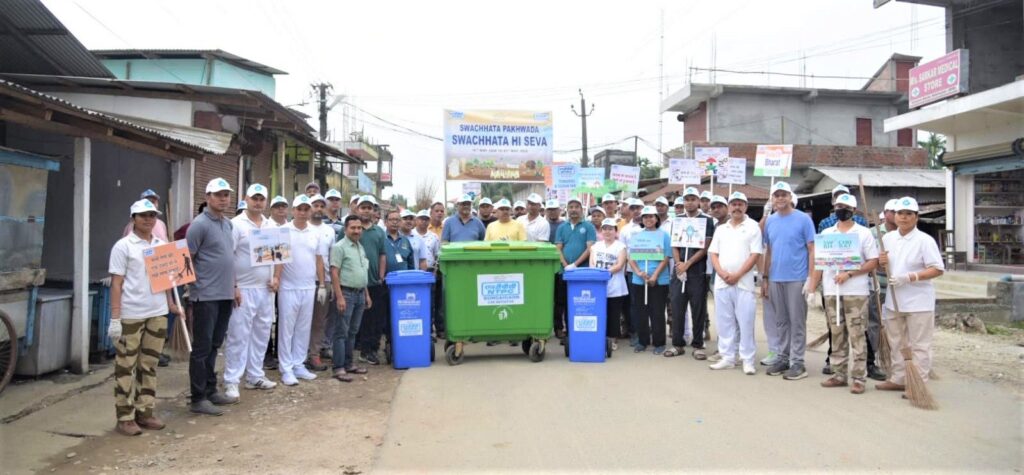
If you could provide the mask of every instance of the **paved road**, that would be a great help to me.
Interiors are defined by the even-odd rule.
[[[388,430],[375,467],[377,472],[424,471],[629,471],[633,472],[773,470],[980,471],[1019,472],[1024,463],[1022,404],[1006,391],[986,383],[965,380],[949,372],[930,386],[943,408],[935,413],[914,409],[896,393],[875,391],[872,384],[866,394],[857,397],[842,389],[820,389],[822,352],[808,352],[809,379],[794,382],[766,376],[760,366],[758,375],[746,376],[739,370],[713,372],[689,355],[672,359],[620,349],[606,364],[569,364],[556,342],[541,364],[530,363],[518,348],[470,346],[464,364],[450,368],[443,361],[431,368],[410,370],[403,376],[394,400]]]

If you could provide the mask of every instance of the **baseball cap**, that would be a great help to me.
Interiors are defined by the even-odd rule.
[[[652,206],[644,206],[641,212],[641,216],[648,215],[657,215],[657,209]]]
[[[570,197],[567,202],[567,205],[572,203],[575,202],[581,205],[582,205],[582,202],[579,197],[575,196],[571,197]]]
[[[288,201],[283,196],[279,195],[276,195],[271,202],[271,207],[273,207],[280,204],[284,204],[286,206],[288,205]]]
[[[837,193],[841,192],[849,194],[850,192],[849,188],[841,184],[838,185],[832,189],[831,194],[834,195]]]
[[[504,208],[511,208],[511,206],[510,202],[506,199],[502,198],[495,203],[495,207],[499,209]]]
[[[135,214],[149,212],[154,212],[159,215],[162,214],[153,204],[152,202],[144,198],[133,203],[130,208],[130,216]]]
[[[294,198],[292,203],[292,207],[297,207],[303,205],[311,206],[312,200],[311,198],[304,194],[299,194]]]
[[[630,198],[629,201],[629,207],[643,207],[644,205],[642,201],[640,199],[636,198]]]
[[[487,197],[483,197],[479,202],[478,206],[489,205],[493,206],[493,203],[491,199]]]
[[[228,183],[225,179],[221,178],[214,178],[208,182],[205,191],[207,193],[215,193],[226,190],[227,191],[233,191]]]
[[[700,200],[706,199],[710,200],[712,197],[711,191],[702,191],[699,195]]]
[[[898,199],[890,199],[885,203],[884,207],[884,211],[895,211]]]
[[[245,200],[240,200],[236,208],[238,210],[243,210],[247,209],[247,204]]]
[[[326,202],[325,197],[318,193],[311,197],[310,203],[314,202],[319,201],[320,201],[326,204]]]
[[[740,200],[744,202],[748,202],[747,196],[743,193],[738,191],[734,191],[729,197],[729,202],[736,200]]]
[[[546,201],[545,208],[548,209],[558,209],[560,208],[560,204],[558,199],[550,199]]]
[[[659,196],[654,202],[656,204],[661,204],[666,206],[670,205],[667,199],[663,196]]]
[[[526,201],[530,203],[543,204],[543,200],[541,196],[539,194],[535,193],[531,193],[528,197]]]
[[[349,203],[355,203],[359,201],[360,195],[359,194],[355,194],[351,196]]]
[[[723,196],[719,195],[713,195],[711,199],[711,205],[713,205],[717,203],[719,204],[726,205],[728,204],[726,200]]]
[[[416,213],[416,217],[418,218],[422,218],[429,219],[430,215],[428,210],[424,209]]]
[[[673,201],[674,206],[682,206],[685,204],[685,200],[683,196],[679,196]]]
[[[332,188],[327,191],[325,195],[325,199],[330,199],[335,198],[340,200],[342,197],[341,193],[337,190]]]
[[[603,208],[602,208],[598,206],[594,206],[590,209],[588,214],[592,214],[596,212],[598,212],[604,215],[606,214]]]
[[[401,211],[400,216],[402,218],[411,217],[415,217],[415,213],[407,209]]]
[[[520,200],[515,202],[513,207],[516,208],[525,208],[526,206],[525,202],[524,202]]]
[[[602,203],[607,202],[618,202],[618,201],[614,195],[610,193],[608,193],[603,196],[601,201]]]
[[[919,208],[918,203],[915,198],[909,197],[902,197],[897,200],[895,207],[895,211],[912,211],[916,213],[919,212]]]
[[[461,196],[457,202],[458,204],[465,203],[472,203],[473,199],[471,195],[467,194],[465,194]]]
[[[695,196],[700,197],[700,192],[694,187],[687,187],[684,191],[683,196],[682,194],[683,197],[688,196]]]
[[[140,194],[140,199],[144,199],[149,197],[153,197],[159,200],[161,199],[160,195],[155,192],[155,191],[151,189],[147,189]]]
[[[601,223],[601,227],[609,226],[617,228],[617,224],[614,218],[605,218]]]
[[[841,204],[845,205],[851,208],[857,208],[857,202],[856,198],[852,195],[847,193],[839,196],[836,200],[836,205]]]
[[[311,181],[305,186],[304,190],[307,190],[312,187],[319,191],[321,189],[320,188],[319,184],[314,181]]]
[[[371,195],[361,195],[359,198],[358,204],[360,205],[364,203],[370,203],[375,206],[379,205],[378,204],[375,198]]]
[[[267,191],[266,187],[258,183],[254,183],[249,186],[246,191],[246,196],[251,197],[258,195],[263,196],[265,199],[267,196]]]
[[[780,181],[775,183],[775,184],[772,188],[772,194],[776,191],[783,191],[792,194],[793,192],[792,187],[788,183],[783,181]]]

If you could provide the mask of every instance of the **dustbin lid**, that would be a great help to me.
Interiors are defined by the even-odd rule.
[[[518,260],[549,260],[559,262],[560,258],[557,248],[550,243],[538,242],[514,241],[472,241],[451,243],[442,246],[439,258],[440,262],[453,261],[487,261],[511,259]]]
[[[429,272],[418,270],[404,270],[400,271],[394,271],[386,274],[385,278],[387,285],[414,284],[431,284],[435,282],[435,279],[433,274]]]
[[[583,268],[577,268],[563,273],[563,280],[568,281],[599,281],[604,282],[610,280],[610,273],[604,269],[585,267]]]

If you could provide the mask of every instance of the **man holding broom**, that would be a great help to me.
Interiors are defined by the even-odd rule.
[[[882,238],[880,262],[887,270],[888,284],[883,319],[889,343],[894,350],[909,350],[920,381],[927,381],[931,367],[931,346],[934,327],[935,301],[935,289],[931,280],[944,274],[944,264],[935,239],[915,228],[918,221],[918,204],[914,198],[904,197],[898,199],[895,207],[897,230],[885,233]],[[894,353],[889,378],[884,382],[876,384],[876,389],[882,390],[905,391],[908,383],[914,377],[907,374],[908,366],[901,356]],[[920,394],[908,394],[910,398],[920,397]]]

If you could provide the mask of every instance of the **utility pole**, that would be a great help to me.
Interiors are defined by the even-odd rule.
[[[587,146],[587,129],[586,120],[588,116],[592,115],[594,108],[593,103],[589,112],[586,111],[586,103],[581,88],[579,91],[581,106],[580,112],[576,111],[574,106],[570,107],[577,116],[581,117],[582,125],[582,158],[580,164],[581,167],[588,167],[589,161]]]
[[[327,99],[328,91],[334,88],[330,83],[319,83],[312,85],[313,89],[317,92],[318,96],[319,126],[319,139],[326,142],[327,136],[327,115],[329,108],[327,104]],[[309,164],[309,168],[308,172],[310,176],[310,181],[316,181],[314,160],[311,158]],[[318,158],[323,166],[326,162],[326,158],[323,154],[318,154]]]
[[[659,94],[658,99],[659,109],[663,103],[665,90],[664,81],[664,10],[661,8],[659,19],[659,65]],[[658,121],[659,126],[658,135],[658,152],[662,157],[658,157],[662,162],[662,167],[668,167],[668,162],[663,158],[663,124],[664,113],[659,110],[659,116]]]

